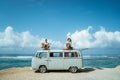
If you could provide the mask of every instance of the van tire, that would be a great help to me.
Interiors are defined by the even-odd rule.
[[[76,73],[78,70],[78,68],[76,67],[70,67],[69,70],[71,73]]]
[[[46,66],[42,65],[44,66],[40,66],[39,69],[40,74],[41,73],[45,73],[47,70]]]

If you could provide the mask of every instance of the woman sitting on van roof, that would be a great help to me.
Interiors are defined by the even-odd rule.
[[[50,45],[47,41],[47,39],[45,39],[45,42],[41,43],[41,48],[43,48],[45,50],[49,50],[50,46]]]
[[[68,38],[66,42],[66,46],[65,50],[73,50],[73,47],[71,46],[72,42],[71,38]]]

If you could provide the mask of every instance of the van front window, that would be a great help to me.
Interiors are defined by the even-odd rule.
[[[47,58],[47,54],[49,53],[45,52],[42,52],[40,53],[39,54],[39,58]]]

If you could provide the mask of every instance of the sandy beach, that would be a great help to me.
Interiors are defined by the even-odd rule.
[[[68,71],[50,71],[46,73],[35,73],[35,71],[30,68],[32,67],[16,68],[12,68],[8,69],[0,70],[0,80],[120,80],[120,66],[119,66],[115,68],[93,68],[87,67],[81,70],[76,73],[71,73]]]

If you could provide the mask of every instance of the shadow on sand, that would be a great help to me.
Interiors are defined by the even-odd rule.
[[[86,73],[93,71],[97,70],[95,69],[104,70],[102,68],[98,68],[88,67],[86,68],[85,68],[78,70],[78,72],[83,73],[85,72]]]
[[[95,69],[104,70],[102,68],[98,68],[89,67],[85,68],[78,70],[78,72],[83,73],[87,73],[93,71],[97,70]]]

